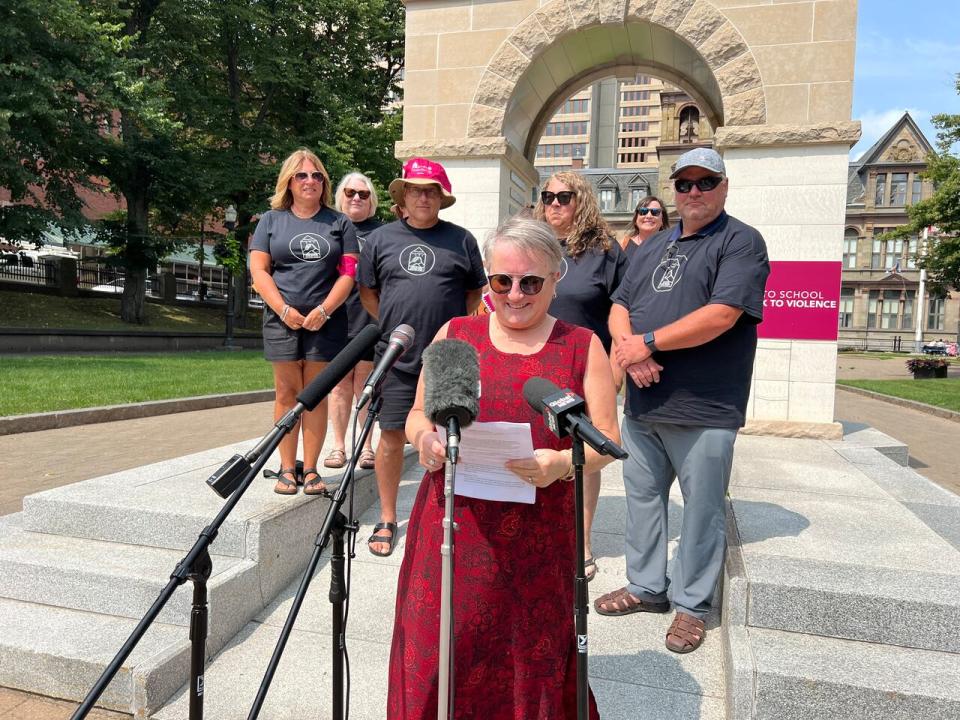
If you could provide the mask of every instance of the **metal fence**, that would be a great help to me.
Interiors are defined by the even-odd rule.
[[[44,286],[56,286],[58,281],[56,264],[50,261],[34,259],[33,257],[16,253],[3,253],[0,257],[0,280],[5,281]]]

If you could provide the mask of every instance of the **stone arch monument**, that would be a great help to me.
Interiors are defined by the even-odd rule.
[[[459,201],[442,216],[469,228],[480,238],[507,216],[530,204],[540,181],[532,162],[543,127],[563,99],[576,89],[598,78],[647,72],[683,89],[697,102],[715,131],[714,146],[723,154],[731,180],[727,210],[762,230],[780,277],[776,292],[807,294],[807,304],[829,312],[833,267],[839,289],[849,150],[859,137],[859,123],[850,121],[856,24],[856,0],[814,0],[778,4],[751,0],[471,0],[407,0],[406,57],[403,140],[395,147],[400,160],[419,154],[444,162]],[[819,332],[789,324],[760,340],[749,409],[750,427],[763,432],[836,435],[839,427],[832,423],[836,356],[836,307],[832,334]],[[790,289],[805,277],[818,277],[820,290]]]

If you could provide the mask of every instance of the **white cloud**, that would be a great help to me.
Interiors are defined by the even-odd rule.
[[[887,110],[877,111],[867,111],[857,118],[861,123],[861,129],[862,133],[860,141],[851,149],[850,155],[851,159],[856,159],[867,150],[889,130],[902,116],[904,112],[909,112],[912,118],[921,126],[928,124],[931,116],[929,111],[913,108],[892,108]]]

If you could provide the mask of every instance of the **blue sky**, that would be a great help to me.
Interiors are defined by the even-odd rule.
[[[915,0],[909,3],[886,0],[861,0],[858,4],[858,22],[853,109],[853,118],[862,121],[862,140],[851,150],[851,157],[856,158],[877,140],[905,110],[909,111],[931,143],[936,141],[935,130],[930,122],[931,116],[940,113],[960,114],[960,97],[956,90],[956,77],[960,70],[960,7],[952,0]]]

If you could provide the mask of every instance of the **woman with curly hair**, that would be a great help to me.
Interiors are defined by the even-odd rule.
[[[561,171],[550,176],[541,193],[540,200],[534,210],[534,216],[548,223],[563,246],[564,254],[561,264],[560,277],[549,312],[555,318],[593,330],[609,354],[611,346],[611,336],[608,327],[608,319],[612,303],[611,298],[623,278],[628,261],[603,218],[593,188],[581,175],[571,171]],[[586,574],[589,581],[595,576],[597,569],[591,546],[590,532],[599,497],[600,473],[585,474],[584,522]]]

